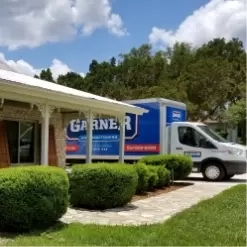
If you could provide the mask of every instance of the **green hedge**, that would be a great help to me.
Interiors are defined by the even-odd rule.
[[[148,189],[149,191],[154,189],[155,187],[156,189],[159,182],[158,168],[160,167],[156,166],[158,167],[154,166],[148,166],[149,174],[148,185]]]
[[[138,163],[134,165],[138,175],[138,184],[136,192],[137,194],[143,192],[152,190],[156,188],[160,188],[165,187],[170,185],[170,171],[165,168],[164,166],[157,166],[147,165],[140,163]]]
[[[56,167],[48,167],[35,166],[31,167],[27,167],[5,168],[0,170],[0,228],[12,231],[27,231],[38,228],[48,227],[56,221],[67,211],[68,203],[68,195],[69,183],[67,174],[64,170]]]
[[[97,163],[99,164],[74,165],[70,174],[70,180],[71,204],[76,207],[83,207],[93,209],[104,209],[117,207],[122,206],[129,202],[134,194],[135,194],[138,182],[138,176],[135,170],[131,165],[117,164],[107,164],[103,163],[101,164]]]
[[[154,165],[154,166],[158,165],[162,165],[166,167],[169,171],[173,170],[174,174],[174,179],[183,179],[187,177],[191,172],[192,171],[193,163],[191,157],[184,155],[179,155],[170,154],[166,155],[152,155],[143,157],[139,162],[148,165]]]
[[[157,188],[166,187],[170,185],[170,180],[171,176],[170,171],[163,166],[157,166],[157,171],[159,179],[158,182],[156,186]]]
[[[138,183],[136,192],[137,194],[143,192],[147,191],[149,186],[149,171],[148,167],[144,164],[140,163],[138,163],[134,165],[134,166],[137,172],[138,176]]]

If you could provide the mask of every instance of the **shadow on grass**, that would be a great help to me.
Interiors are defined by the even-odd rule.
[[[54,232],[58,232],[68,227],[69,224],[64,223],[59,221],[58,220],[55,224],[47,228],[37,229],[34,230],[29,232],[21,232],[15,233],[17,232],[7,232],[3,230],[0,229],[0,243],[4,242],[5,241],[12,241],[17,237],[21,235],[22,236],[27,236],[34,237],[46,235]]]

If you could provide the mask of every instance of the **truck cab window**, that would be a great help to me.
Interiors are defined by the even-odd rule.
[[[196,147],[196,143],[194,129],[193,129],[190,127],[180,127],[178,128],[179,134],[179,139],[180,143],[185,145],[190,146]]]
[[[208,148],[215,148],[213,144],[207,140],[204,136],[193,128],[191,127],[179,127],[178,129],[179,139],[180,143],[184,145],[195,147]]]

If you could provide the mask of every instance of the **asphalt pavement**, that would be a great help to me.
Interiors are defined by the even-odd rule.
[[[187,179],[182,181],[197,183],[213,183],[217,184],[219,183],[223,184],[227,183],[242,184],[246,184],[247,180],[247,173],[239,175],[236,175],[229,180],[225,181],[214,182],[206,181],[203,178],[202,174],[200,173],[191,173]]]

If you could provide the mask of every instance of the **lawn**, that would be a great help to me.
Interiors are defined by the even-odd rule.
[[[34,233],[26,235],[20,235],[6,242],[2,242],[3,245],[34,246],[52,246],[94,245],[99,246],[153,246],[246,246],[246,185],[238,185],[225,191],[213,198],[202,202],[178,214],[162,224],[158,224],[150,226],[141,226],[135,227],[88,225],[76,223],[68,225],[59,224],[48,231],[41,233]]]

